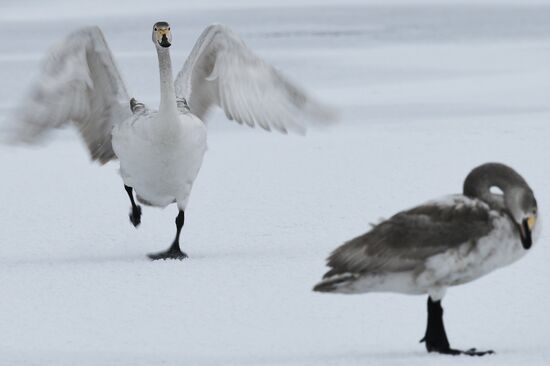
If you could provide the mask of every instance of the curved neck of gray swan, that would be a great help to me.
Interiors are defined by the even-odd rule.
[[[468,197],[477,198],[487,203],[492,207],[501,209],[505,208],[506,197],[515,190],[524,190],[531,193],[531,190],[526,181],[516,172],[511,168],[505,165],[497,163],[487,163],[472,170],[465,179],[463,187],[463,194]],[[497,187],[502,191],[503,195],[490,192],[492,187]]]

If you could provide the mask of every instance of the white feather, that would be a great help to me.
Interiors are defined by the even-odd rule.
[[[223,109],[228,119],[253,127],[257,125],[266,130],[275,129],[284,133],[288,131],[304,134],[308,123],[329,123],[335,119],[335,112],[329,107],[319,104],[298,87],[282,76],[278,71],[255,55],[233,31],[222,25],[211,25],[204,30],[178,75],[175,83],[177,96],[188,100],[192,112],[203,120],[212,105],[217,105]]]
[[[274,128],[283,132],[288,130],[304,133],[306,119],[324,121],[330,119],[332,111],[315,102],[297,87],[287,81],[272,67],[255,56],[233,32],[220,24],[207,27],[197,42],[174,84],[168,50],[158,48],[161,80],[161,107],[158,112],[149,110],[140,104],[131,113],[128,94],[103,35],[98,27],[83,28],[70,34],[50,52],[38,80],[14,117],[9,139],[13,142],[36,143],[52,129],[74,122],[88,146],[93,159],[103,163],[116,158],[120,159],[121,174],[126,185],[133,188],[142,202],[163,207],[176,201],[180,210],[186,207],[192,186],[200,168],[206,148],[206,127],[201,120],[211,105],[216,104],[223,108],[228,118],[253,127],[257,124],[267,130]],[[187,98],[191,113],[180,102]]]
[[[78,127],[93,159],[104,163],[115,158],[111,144],[111,133],[113,126],[131,116],[128,103],[129,99],[123,82],[101,31],[98,27],[86,27],[78,30],[70,34],[50,51],[38,79],[32,87],[28,97],[24,99],[12,118],[9,127],[7,141],[14,143],[20,142],[34,143],[42,139],[52,129],[62,127],[73,121]]]

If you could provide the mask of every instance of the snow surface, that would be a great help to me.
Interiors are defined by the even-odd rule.
[[[444,6],[435,1],[397,1],[372,3],[327,1],[297,0],[266,3],[206,1],[156,1],[141,5],[129,0],[116,5],[106,0],[91,3],[23,1],[3,1],[0,7],[0,117],[6,117],[36,73],[38,63],[49,46],[78,25],[97,24],[103,28],[132,94],[150,104],[158,103],[157,60],[149,37],[153,21],[170,20],[174,35],[173,65],[181,65],[202,29],[211,22],[224,22],[240,33],[254,50],[320,97],[341,108],[343,123],[330,129],[313,131],[304,138],[265,133],[228,123],[219,112],[209,122],[209,150],[190,201],[183,237],[185,249],[191,258],[183,262],[148,262],[144,253],[165,249],[174,237],[175,206],[164,210],[144,208],[141,227],[136,231],[128,221],[129,203],[114,163],[103,167],[89,164],[85,149],[72,131],[62,131],[47,146],[33,149],[0,148],[0,202],[0,365],[487,365],[550,364],[550,302],[547,234],[522,261],[467,285],[451,289],[444,301],[447,330],[453,347],[495,349],[498,354],[478,359],[429,355],[418,342],[425,330],[425,297],[385,294],[354,296],[317,294],[310,290],[325,271],[324,258],[340,243],[366,231],[369,223],[431,198],[460,191],[464,177],[472,167],[487,161],[500,161],[515,167],[533,187],[543,214],[550,212],[550,197],[547,142],[550,131],[550,4],[539,2],[456,1]]]

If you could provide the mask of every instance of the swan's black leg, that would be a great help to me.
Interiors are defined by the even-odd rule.
[[[181,260],[188,257],[185,253],[180,250],[179,240],[182,228],[184,224],[184,220],[185,216],[183,210],[180,210],[178,215],[175,221],[177,230],[175,239],[169,249],[163,252],[152,254],[147,255],[151,260],[168,259],[177,259]]]
[[[126,185],[125,184],[125,189],[128,195],[132,205],[132,207],[129,215],[130,221],[133,225],[137,228],[141,222],[141,206],[137,205],[136,204],[134,200],[133,193],[133,188]]]
[[[450,346],[445,330],[443,320],[443,309],[441,305],[441,301],[434,301],[428,296],[428,316],[427,327],[425,335],[421,342],[426,342],[426,348],[428,352],[435,352],[443,354],[456,355],[460,355],[481,356],[495,353],[492,351],[478,351],[474,348],[465,351],[453,349]]]

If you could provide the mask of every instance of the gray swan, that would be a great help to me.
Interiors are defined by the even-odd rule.
[[[327,261],[330,269],[315,287],[313,291],[351,294],[371,292],[393,292],[407,294],[428,294],[428,317],[426,333],[423,339],[428,351],[449,354],[483,355],[494,352],[473,349],[462,351],[451,348],[444,327],[441,302],[448,287],[459,285],[478,279],[494,270],[513,263],[524,256],[539,236],[541,223],[537,221],[537,204],[532,190],[523,178],[510,167],[497,163],[487,163],[472,170],[465,180],[462,195],[452,195],[403,211],[376,225],[368,232],[344,244],[332,252]],[[503,194],[491,193],[491,187],[498,187]]]

